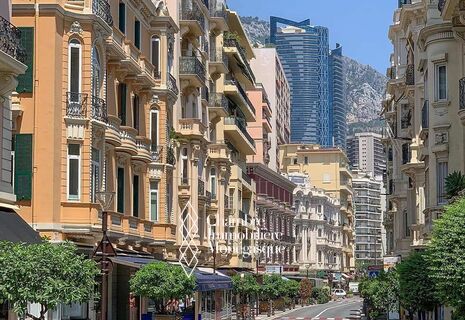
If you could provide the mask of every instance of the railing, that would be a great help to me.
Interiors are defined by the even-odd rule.
[[[461,110],[465,110],[465,78],[463,78],[459,80],[459,109]]]
[[[209,91],[208,87],[204,86],[200,88],[201,94],[201,99],[202,99],[208,102],[209,100]]]
[[[256,114],[256,111],[252,103],[248,97],[245,91],[239,83],[235,80],[231,79],[224,80],[226,84],[237,86],[236,87],[243,98],[246,102],[249,107],[254,114]]]
[[[447,0],[439,0],[438,3],[438,9],[441,13],[443,11],[446,1]]]
[[[210,49],[210,62],[221,63],[223,63],[227,68],[228,64],[228,60],[227,55],[224,54],[223,51],[222,47],[216,47],[212,46]]]
[[[172,146],[168,146],[167,151],[166,159],[166,163],[174,166],[176,163],[176,159],[173,147]]]
[[[200,47],[201,51],[207,54],[209,53],[209,44],[207,38],[204,36],[202,36],[201,39],[201,43]]]
[[[251,219],[249,215],[243,211],[241,210],[239,210],[239,218],[247,222],[248,223],[252,222],[251,221]]]
[[[107,123],[108,119],[107,108],[105,100],[95,96],[91,96],[92,112],[92,119],[93,119]]]
[[[389,69],[388,73],[388,77],[392,80],[395,80],[397,77],[397,67],[395,66],[391,66]]]
[[[95,15],[103,19],[109,26],[113,26],[113,20],[111,14],[110,6],[107,0],[93,0],[92,10]]]
[[[248,176],[246,172],[242,171],[242,180],[246,181],[250,186],[251,184],[251,180],[250,176]]]
[[[401,129],[406,129],[411,126],[411,117],[412,119],[411,113],[411,109],[408,105],[406,108],[408,109],[405,113],[403,110],[403,113],[401,117]]]
[[[11,56],[17,60],[24,63],[26,59],[27,54],[25,50],[21,45],[20,38],[21,40],[21,31],[4,18],[0,16],[0,50]]]
[[[219,8],[218,6],[214,7],[213,4],[210,8],[210,16],[214,18],[221,18],[226,19],[227,15],[227,12],[225,7],[221,3],[221,5]]]
[[[227,38],[225,39],[224,40],[224,47],[236,47],[245,64],[247,71],[251,81],[255,83],[255,77],[253,72],[249,64],[245,50],[239,43],[236,39],[232,38]]]
[[[181,16],[181,20],[186,20],[197,21],[200,25],[203,31],[205,27],[205,18],[202,11],[193,0],[183,0],[182,3]]]
[[[409,4],[411,4],[411,0],[399,0],[398,3],[398,8],[400,8],[404,5]]]
[[[224,117],[225,125],[236,125],[244,135],[249,142],[255,147],[255,143],[254,139],[250,136],[244,124],[242,122],[246,120],[240,119],[239,121],[239,118],[230,116],[225,118]]]
[[[205,68],[203,64],[195,57],[181,57],[180,60],[180,68],[179,73],[185,75],[192,75],[192,74],[196,75],[200,78],[202,82],[205,82]]]
[[[177,86],[176,80],[173,75],[172,76],[169,72],[167,75],[167,89],[173,92],[176,96],[179,94],[179,90]]]
[[[209,102],[210,102],[209,106],[213,108],[219,107],[224,109],[227,112],[229,112],[228,105],[229,107],[229,102],[225,95],[221,93],[210,93],[209,99],[210,98]]]
[[[409,64],[408,66],[407,64],[406,75],[406,85],[414,85],[415,83],[415,75],[414,66],[413,64]]]
[[[206,190],[205,194],[206,198],[206,204],[207,206],[211,206],[212,198],[212,193],[210,191]]]
[[[158,163],[162,162],[162,158],[163,146],[159,146],[153,145],[151,147],[151,155],[152,161]]]
[[[429,126],[429,101],[427,100],[425,100],[424,103],[422,110],[422,127],[423,129],[427,129]]]
[[[229,197],[228,195],[224,194],[224,207],[225,209],[229,209],[230,208]]]
[[[205,196],[205,185],[204,181],[203,181],[200,179],[198,179],[198,195],[201,196]]]
[[[79,93],[73,92],[67,92],[67,98],[66,102],[67,106],[66,113],[67,116],[73,118],[86,118],[87,100],[88,95],[86,94]]]

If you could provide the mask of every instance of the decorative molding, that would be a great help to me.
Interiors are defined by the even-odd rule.
[[[79,22],[78,21],[74,21],[71,25],[69,33],[72,34],[77,34],[82,35],[83,31],[83,30]]]

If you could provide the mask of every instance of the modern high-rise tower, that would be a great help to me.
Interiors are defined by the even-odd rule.
[[[275,45],[279,55],[291,89],[291,142],[319,144],[323,146],[339,146],[345,149],[345,116],[346,110],[345,106],[344,71],[342,61],[342,47],[338,46],[335,50],[329,51],[329,32],[327,28],[319,26],[312,26],[309,19],[299,22],[293,21],[277,17],[270,17],[270,42]]]

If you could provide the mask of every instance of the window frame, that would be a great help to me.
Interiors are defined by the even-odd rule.
[[[159,194],[160,196],[159,189],[159,185],[157,181],[150,181],[149,184],[149,207],[150,221],[155,222],[159,222]],[[152,205],[152,196],[155,195],[156,197],[156,208],[155,206],[156,214],[156,219],[153,218]],[[155,186],[155,188],[152,187]]]
[[[140,218],[140,186],[141,182],[140,175],[138,174],[133,174],[132,179],[132,211],[131,209],[132,216],[136,218]],[[137,193],[135,192],[137,189]],[[136,182],[137,179],[137,184]]]
[[[126,203],[124,193],[126,192],[124,192],[126,188],[126,180],[125,182],[126,171],[124,167],[120,166],[117,167],[116,192],[116,211],[120,213],[125,213],[125,207]],[[122,185],[123,193],[121,198],[119,195],[119,186],[120,182],[119,175],[119,170],[121,169],[123,174],[122,177],[123,182],[122,180],[123,186]],[[120,199],[122,202],[122,212],[119,211],[119,203]]]
[[[216,168],[212,167],[213,168],[210,168],[209,176],[210,188],[212,199],[216,200],[217,198],[217,193],[218,193],[216,172]]]
[[[159,146],[159,114],[160,116],[159,110],[153,109],[149,111],[151,112],[150,113],[149,128],[151,144],[152,148],[155,146]],[[154,144],[152,133],[153,125],[153,124],[153,114],[156,114],[156,125],[157,131],[156,140]],[[155,151],[157,150],[153,150],[151,151]]]
[[[77,143],[69,143],[71,144],[67,144],[67,200],[70,201],[77,202],[81,200],[81,176],[82,172],[81,168],[82,162],[82,155],[81,148],[82,148],[81,144]],[[77,189],[77,193],[76,198],[70,196],[70,160],[78,160],[78,170]],[[79,149],[79,155],[70,155],[69,148],[70,145],[77,145]]]
[[[91,147],[91,202],[93,203],[97,203],[96,194],[98,191],[99,193],[99,187],[101,187],[102,177],[102,151],[99,149],[95,147]],[[98,178],[99,186],[95,186],[95,176],[94,167],[98,167]],[[95,161],[93,155],[93,150],[97,150],[99,157],[99,161]]]
[[[71,65],[72,61],[71,57],[72,57],[71,53],[73,48],[77,48],[79,53],[78,64],[79,71],[78,80],[79,83],[78,86],[79,91],[75,93],[81,93],[82,89],[82,46],[81,41],[75,38],[74,38],[69,41],[68,46],[68,92],[71,92]],[[78,43],[76,43],[72,41],[76,41]]]
[[[151,39],[150,52],[150,61],[154,67],[155,77],[158,77],[161,73],[160,67],[161,55],[161,44],[160,37],[157,35],[152,35]],[[153,43],[156,42],[158,43],[158,60],[156,65],[154,64],[153,57]]]
[[[188,151],[186,147],[182,148],[181,151],[180,157],[181,163],[181,185],[186,185],[184,184],[189,183],[189,166],[188,155]],[[186,172],[186,176],[184,176],[184,171]],[[186,153],[184,156],[184,151],[186,151]]]
[[[134,24],[134,44],[137,49],[141,50],[141,22],[137,19],[135,19]]]
[[[434,81],[435,86],[434,90],[435,94],[435,101],[447,101],[448,99],[448,81],[447,77],[448,75],[447,64],[445,63],[438,63],[434,65],[435,75],[435,83]],[[445,74],[445,97],[443,98],[440,97],[440,76],[439,69],[444,66]]]
[[[125,2],[124,2],[120,0],[119,2],[118,11],[118,30],[122,32],[125,36],[127,28],[126,26],[127,20],[127,10]],[[124,17],[123,21],[123,25],[122,27],[121,18],[121,10],[122,6],[124,9],[124,13],[123,17]],[[125,30],[122,30],[123,29]]]

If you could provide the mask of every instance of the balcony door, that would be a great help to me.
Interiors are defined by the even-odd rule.
[[[68,60],[69,58],[68,67],[68,90],[70,93],[70,100],[74,102],[79,102],[79,95],[81,91],[81,76],[82,72],[81,69],[82,65],[81,64],[81,57],[82,53],[81,44],[76,38],[70,41],[68,49]]]

